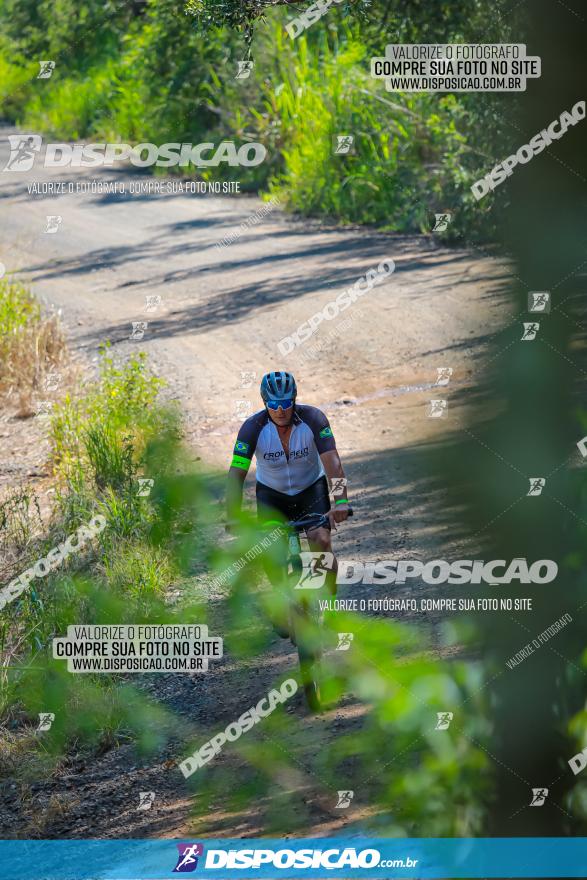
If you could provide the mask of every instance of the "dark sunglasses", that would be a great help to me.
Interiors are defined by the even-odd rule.
[[[266,405],[268,409],[275,411],[279,408],[286,410],[292,407],[294,402],[292,398],[287,399],[279,400],[270,400],[266,401]]]

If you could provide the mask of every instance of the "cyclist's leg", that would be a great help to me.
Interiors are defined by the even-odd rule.
[[[326,564],[328,569],[326,576],[326,584],[331,596],[336,597],[337,589],[336,578],[337,580],[338,563],[332,547],[330,528],[322,527],[324,528],[314,529],[307,532],[308,541],[312,551],[331,554]]]
[[[302,516],[312,513],[328,513],[331,507],[326,477],[321,477],[318,481],[294,497],[296,501],[297,509],[296,515]],[[337,589],[336,582],[338,564],[332,548],[330,524],[324,527],[307,531],[308,541],[311,551],[332,554],[327,561],[328,571],[326,577],[326,585],[330,594],[335,598]]]
[[[279,524],[287,522],[291,517],[288,508],[288,497],[258,482],[256,486],[257,512],[257,518],[260,525],[269,532]],[[277,538],[274,546],[267,552],[262,554],[262,564],[269,580],[274,587],[280,586],[283,581],[283,573],[276,563],[283,557],[283,564],[287,558],[287,546],[282,539]]]
[[[268,613],[274,628],[282,638],[288,638],[290,634],[289,607],[290,601],[286,583],[287,579],[288,542],[285,529],[280,537],[279,533],[273,540],[273,530],[291,519],[291,512],[288,508],[288,497],[258,482],[256,488],[258,522],[270,538],[272,544],[260,555],[264,571],[274,590],[269,602]]]

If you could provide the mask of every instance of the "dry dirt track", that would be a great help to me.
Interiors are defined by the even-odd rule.
[[[107,338],[119,354],[143,349],[184,407],[189,441],[205,463],[225,469],[240,421],[235,414],[241,400],[258,409],[258,381],[244,388],[240,371],[262,372],[282,365],[296,373],[301,401],[322,407],[329,416],[347,472],[357,516],[336,538],[341,556],[374,560],[391,557],[442,558],[459,536],[448,520],[437,517],[439,498],[432,493],[420,464],[420,448],[459,422],[459,393],[472,383],[484,342],[503,319],[497,292],[505,270],[475,250],[447,249],[425,236],[384,235],[356,228],[336,229],[293,219],[275,210],[225,248],[214,247],[262,206],[252,197],[185,195],[30,195],[27,188],[34,182],[106,179],[130,181],[149,180],[129,172],[47,171],[38,163],[30,173],[0,173],[0,260],[31,282],[37,295],[61,310],[73,345],[91,360]],[[42,829],[45,836],[182,836],[192,829],[189,818],[190,792],[164,766],[135,767],[126,748],[111,750],[93,768],[76,768],[40,790],[40,811],[53,796],[61,799],[63,811],[53,811]],[[276,344],[383,258],[393,258],[396,271],[337,319],[324,324],[310,343],[321,340],[343,321],[352,321],[317,358],[310,358],[304,345],[283,360]],[[209,674],[197,695],[198,714],[212,713],[218,730],[252,704],[268,684],[277,664],[293,664],[293,656],[281,642],[251,674],[245,693],[235,690],[229,658]],[[237,815],[225,815],[220,797],[205,826],[197,826],[208,835],[260,836],[267,831],[256,805]],[[360,811],[335,812],[307,787],[302,796],[312,805],[310,834],[331,834],[360,820]],[[169,678],[161,683],[160,696],[188,718],[194,711],[194,682]],[[426,401],[436,396],[449,398],[450,422],[426,418]],[[439,394],[431,389],[439,366],[453,367],[452,383]],[[155,789],[158,801],[149,813],[136,812],[139,791]],[[346,719],[343,711],[306,723],[335,731]],[[132,321],[149,321],[142,342],[129,341]],[[20,835],[16,801],[2,836]],[[62,215],[59,232],[44,234],[47,215]],[[156,312],[145,312],[145,296],[158,294],[163,299]],[[1,138],[0,165],[9,157],[5,138]]]

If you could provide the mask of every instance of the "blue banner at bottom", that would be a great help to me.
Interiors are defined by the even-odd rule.
[[[235,878],[371,878],[375,880],[396,878],[496,878],[587,877],[587,838],[535,838],[435,839],[342,837],[337,838],[262,840],[233,839],[213,840],[66,840],[0,841],[0,880],[164,880],[191,873],[194,877],[227,880]]]

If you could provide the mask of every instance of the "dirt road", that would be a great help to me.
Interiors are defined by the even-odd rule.
[[[94,360],[99,345],[109,338],[117,354],[144,349],[185,410],[188,438],[203,462],[226,469],[239,423],[259,406],[258,381],[267,369],[285,367],[295,373],[302,402],[317,405],[328,413],[346,469],[357,517],[336,538],[341,556],[374,560],[391,557],[443,558],[458,536],[436,512],[443,499],[431,491],[420,463],[422,447],[459,425],[460,391],[472,384],[485,340],[504,321],[497,292],[505,269],[476,251],[444,248],[429,237],[382,234],[359,228],[336,228],[290,218],[276,208],[262,216],[260,199],[227,195],[130,193],[130,186],[154,179],[126,171],[43,169],[39,158],[33,171],[0,173],[0,261],[31,283],[36,294],[60,310],[73,347]],[[107,752],[92,768],[74,768],[36,791],[41,836],[180,836],[194,830],[188,815],[193,794],[163,765],[134,766],[129,746]],[[187,718],[212,716],[217,727],[247,708],[271,681],[275,662],[295,664],[292,650],[278,641],[250,677],[246,692],[235,693],[230,657],[211,671],[194,699],[194,681],[164,676],[157,695]],[[338,317],[323,322],[313,338],[282,358],[277,344],[383,259],[394,259],[396,270]],[[228,815],[220,793],[202,828],[208,835],[261,836],[268,831],[259,805]],[[334,811],[307,780],[301,789],[312,814],[306,833],[329,834],[360,821],[360,810]],[[68,193],[68,186],[93,180],[124,182],[126,194]],[[319,719],[307,717],[307,731],[320,727],[327,736],[351,721],[348,707]],[[427,418],[427,403],[432,397],[449,400],[447,419]],[[156,790],[157,801],[150,812],[136,812],[137,791]],[[22,834],[15,797],[3,836]],[[438,367],[453,368],[449,386],[435,388]],[[129,340],[133,322],[148,321],[141,340]],[[48,215],[61,217],[57,232],[45,233]],[[65,184],[66,193],[42,192],[47,183]],[[1,167],[9,156],[4,136],[0,148]],[[161,297],[160,304],[148,312],[146,297]],[[63,810],[48,809],[57,797]]]

